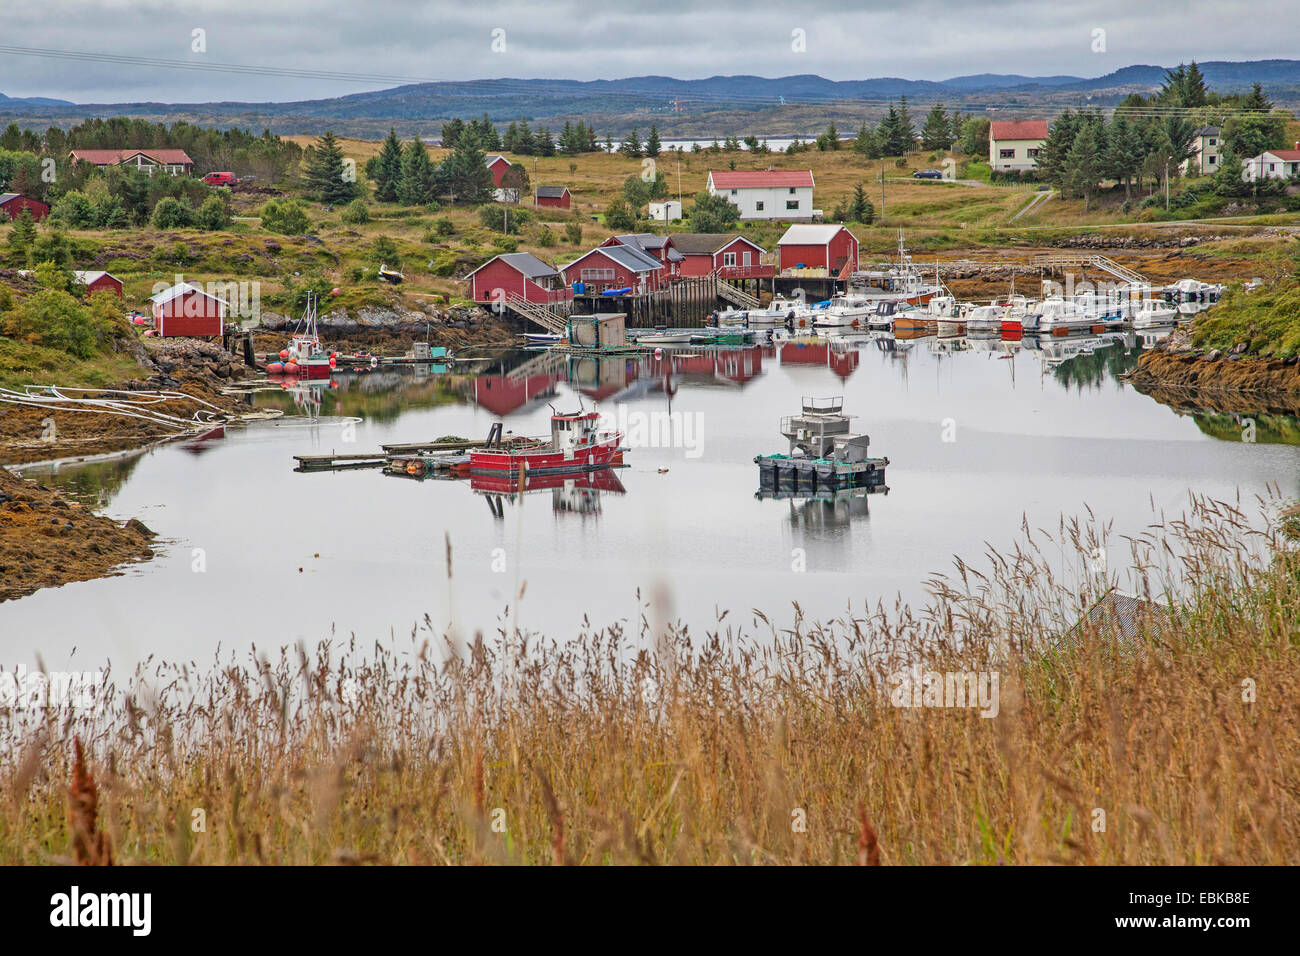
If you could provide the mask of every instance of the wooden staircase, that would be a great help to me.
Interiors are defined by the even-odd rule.
[[[727,281],[719,277],[715,280],[717,284],[717,292],[720,297],[744,309],[756,309],[760,307],[760,300]]]
[[[1105,256],[1095,254],[1057,255],[1036,256],[1032,261],[1033,265],[1042,268],[1055,268],[1092,265],[1128,283],[1146,283],[1146,278],[1138,273]]]
[[[505,307],[513,311],[525,319],[531,321],[540,326],[548,332],[557,334],[562,333],[566,330],[568,322],[567,317],[547,305],[531,302],[516,294],[507,295],[504,303]]]

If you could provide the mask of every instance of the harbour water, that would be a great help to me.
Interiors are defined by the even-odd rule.
[[[1119,379],[1142,347],[1131,335],[1049,341],[1041,349],[959,338],[910,340],[858,334],[834,340],[814,337],[746,348],[666,350],[664,355],[596,360],[522,351],[503,354],[448,375],[388,371],[338,376],[333,386],[259,395],[257,403],[284,408],[286,417],[199,442],[171,445],[120,460],[31,472],[122,519],[138,517],[161,535],[159,556],[118,576],[44,591],[0,606],[4,665],[129,668],[151,656],[196,661],[355,634],[360,645],[407,634],[424,619],[466,634],[516,625],[555,641],[574,639],[583,624],[637,626],[650,594],[667,596],[673,615],[702,633],[726,610],[728,624],[747,623],[757,608],[780,625],[793,619],[795,601],[808,619],[824,619],[901,599],[923,603],[925,580],[960,556],[977,564],[987,545],[1011,546],[1021,525],[1055,528],[1059,517],[1092,511],[1118,535],[1141,532],[1156,512],[1179,514],[1193,492],[1229,499],[1267,493],[1300,494],[1300,426],[1291,419],[1184,413],[1163,406]],[[416,480],[368,469],[295,473],[293,455],[354,451],[450,435],[482,438],[497,419],[516,435],[545,435],[552,410],[572,411],[582,404],[629,431],[627,466],[600,483],[502,495],[477,493],[468,481]],[[832,503],[759,499],[755,454],[786,450],[777,426],[807,396],[840,396],[876,455],[889,457],[888,492]]]

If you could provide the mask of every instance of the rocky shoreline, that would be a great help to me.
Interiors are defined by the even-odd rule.
[[[1168,338],[1140,356],[1136,367],[1124,376],[1137,390],[1163,403],[1178,407],[1192,406],[1216,411],[1300,415],[1300,359],[1274,360],[1247,354],[1244,342],[1226,352],[1219,350],[1202,351],[1193,346],[1189,329],[1178,329]]]

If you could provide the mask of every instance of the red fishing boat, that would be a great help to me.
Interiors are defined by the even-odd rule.
[[[599,429],[600,415],[594,411],[551,415],[551,440],[504,437],[500,421],[492,425],[485,447],[470,451],[470,473],[475,476],[529,476],[570,473],[595,470],[621,464],[621,445],[624,435],[620,432]]]

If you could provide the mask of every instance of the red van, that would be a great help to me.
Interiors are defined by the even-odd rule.
[[[202,182],[210,186],[235,185],[238,181],[238,177],[231,172],[212,172],[202,177]]]

